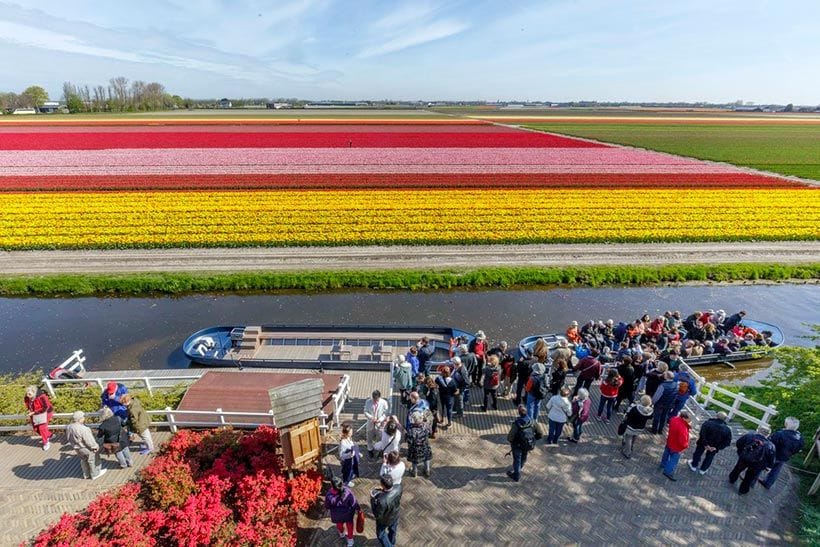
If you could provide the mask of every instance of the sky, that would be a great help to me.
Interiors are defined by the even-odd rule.
[[[306,99],[507,100],[691,101],[820,104],[820,0],[687,0],[680,2],[649,0],[456,0],[452,1],[326,0],[142,0],[135,2],[0,0],[0,91],[21,91],[32,83],[44,86],[53,98],[59,98],[64,80],[81,85],[105,84],[115,76],[163,83],[169,92],[190,98],[295,97]]]

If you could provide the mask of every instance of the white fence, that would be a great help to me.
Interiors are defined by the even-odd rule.
[[[66,384],[97,384],[102,391],[107,383],[113,381],[124,384],[137,384],[144,387],[152,396],[155,389],[163,388],[170,389],[175,386],[171,385],[158,387],[151,382],[191,382],[200,378],[202,374],[190,375],[181,375],[154,377],[142,376],[117,376],[93,378],[65,379],[52,379],[45,377],[42,381],[50,395],[54,398],[55,394],[54,387]]]
[[[716,407],[725,411],[729,420],[738,417],[758,425],[769,425],[770,420],[779,414],[774,405],[763,405],[748,398],[741,392],[736,393],[719,386],[717,382],[709,382],[704,378],[696,373],[692,368],[685,364],[680,368],[689,373],[696,382],[698,389],[698,395],[695,401],[703,410],[711,406]],[[728,404],[716,398],[718,394],[729,398],[732,402]],[[751,415],[752,409],[762,412],[762,416]]]

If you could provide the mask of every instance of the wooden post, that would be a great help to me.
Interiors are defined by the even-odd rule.
[[[148,394],[153,396],[153,392],[149,377],[145,377],[143,378],[147,391],[150,393]]]
[[[730,421],[738,410],[742,402],[742,398],[744,398],[746,394],[740,392],[735,395],[734,401],[728,415],[728,418]]]
[[[177,433],[178,429],[176,425],[175,426],[175,421],[172,409],[169,407],[165,408],[166,413],[166,417],[169,424],[170,429],[172,433]]]
[[[54,398],[55,397],[55,393],[51,383],[50,379],[46,376],[43,381],[45,383],[47,390],[49,393],[50,397]]]
[[[777,414],[776,407],[773,405],[769,405],[763,416],[761,420],[763,424],[769,425],[768,424],[771,417]]]
[[[217,408],[216,411],[219,415],[219,419],[221,426],[221,427],[225,427],[226,423],[222,408]]]
[[[716,383],[708,383],[709,390],[704,399],[703,406],[704,409],[708,407],[709,404],[713,401]]]
[[[276,423],[274,413],[274,412],[272,409],[268,411],[268,413],[270,417],[271,425],[274,427],[276,427]]]

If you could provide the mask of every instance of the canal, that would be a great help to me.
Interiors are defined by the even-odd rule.
[[[779,325],[790,344],[808,345],[809,341],[801,337],[810,334],[809,323],[820,323],[820,287],[812,284],[779,284],[771,285],[725,285],[618,288],[564,288],[533,290],[417,292],[352,292],[328,294],[195,295],[180,297],[100,298],[68,298],[62,299],[0,298],[0,327],[5,342],[0,373],[50,368],[81,347],[88,358],[87,367],[92,370],[159,368],[187,368],[189,363],[179,349],[187,335],[203,327],[224,324],[403,324],[455,326],[469,331],[484,330],[492,342],[504,339],[513,344],[529,334],[565,331],[568,322],[595,319],[633,320],[644,313],[655,314],[678,309],[685,315],[697,309],[724,309],[728,315],[744,308],[751,318]],[[709,378],[726,380],[746,376],[768,365],[765,361],[733,371],[720,367],[703,370]]]

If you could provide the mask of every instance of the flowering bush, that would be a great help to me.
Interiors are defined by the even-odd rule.
[[[141,471],[139,482],[133,482],[98,497],[80,514],[66,515],[34,540],[33,546],[81,546],[148,547],[156,545],[177,545],[184,546],[211,545],[230,547],[258,545],[294,545],[296,540],[296,516],[317,501],[321,486],[321,476],[315,472],[301,473],[290,479],[283,477],[279,432],[274,428],[263,426],[251,433],[223,430],[198,432],[182,431],[164,446],[153,462]]]

